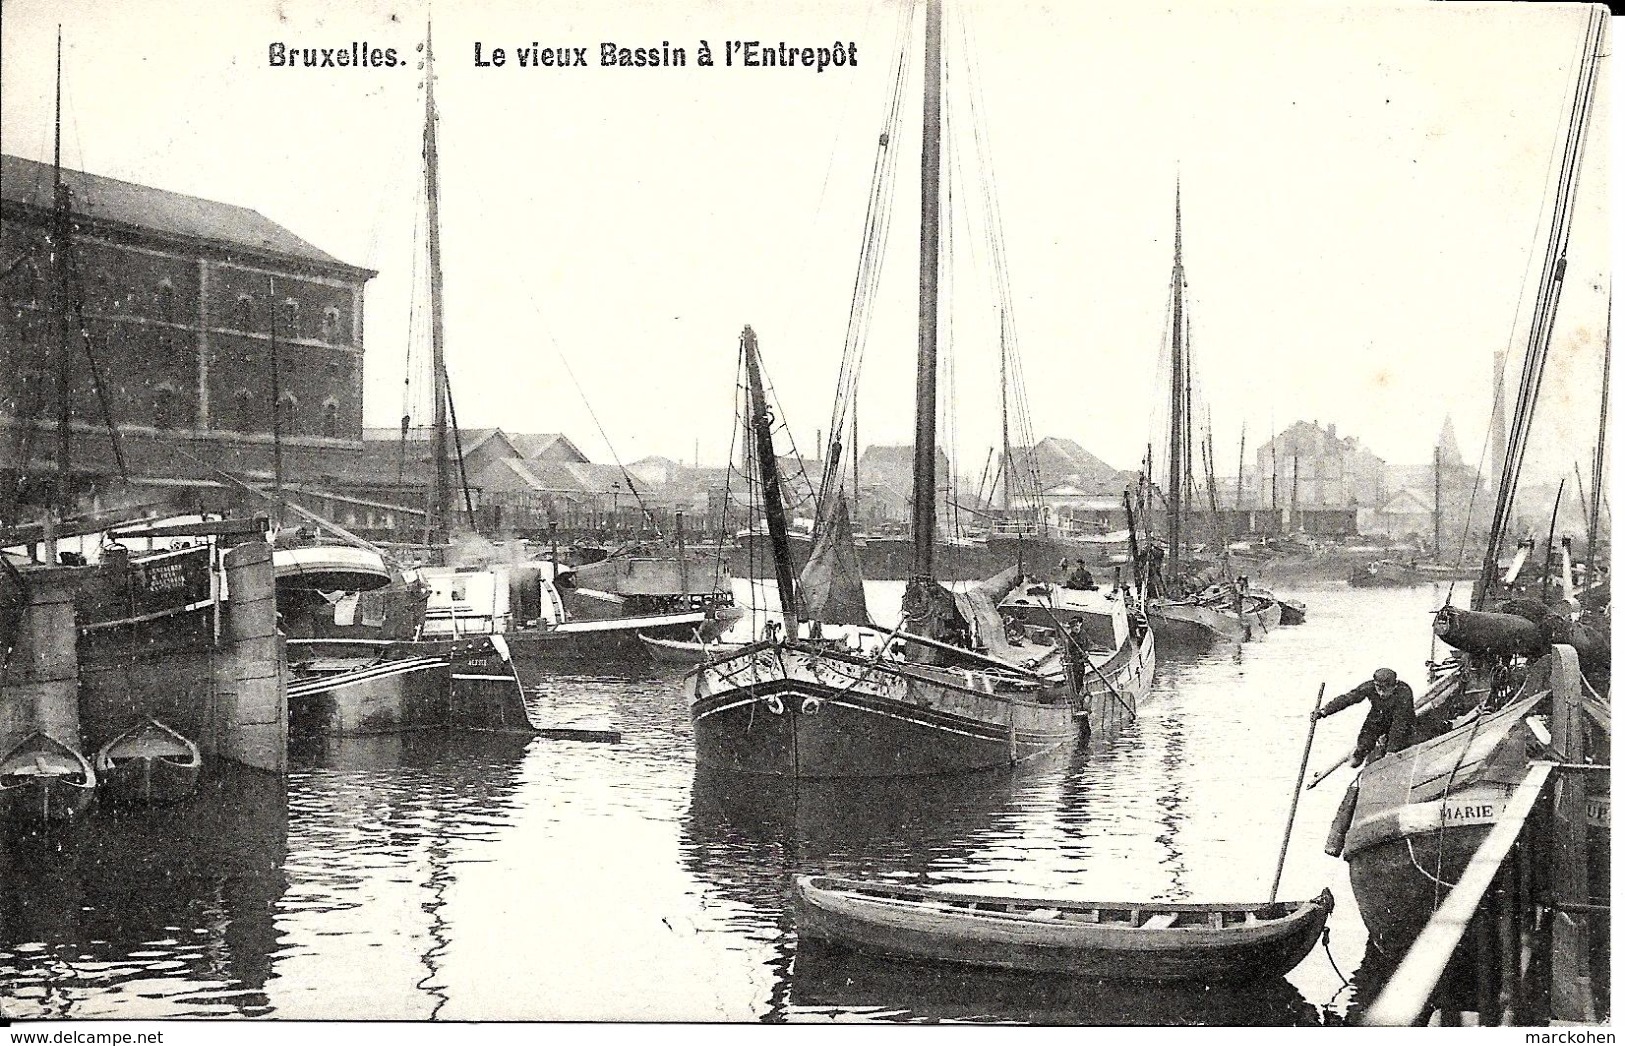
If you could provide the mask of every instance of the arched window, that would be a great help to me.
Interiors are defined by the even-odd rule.
[[[296,300],[289,298],[282,303],[281,312],[278,318],[278,334],[290,338],[297,338],[301,336],[300,315],[300,304]]]
[[[232,426],[233,430],[242,433],[252,432],[255,428],[254,405],[254,397],[248,389],[239,388],[233,396],[233,405]]]
[[[294,432],[298,419],[298,399],[290,392],[284,392],[279,400],[277,405],[279,430],[281,434],[286,435]]]
[[[235,326],[238,331],[248,332],[254,330],[252,319],[252,296],[245,293],[238,296],[236,306]]]
[[[322,418],[322,433],[324,437],[336,438],[339,434],[339,406],[336,399],[330,398],[323,403]]]
[[[338,309],[330,306],[324,310],[322,322],[322,339],[329,344],[339,343],[339,325],[340,315]]]
[[[180,427],[182,420],[181,414],[182,408],[179,394],[172,384],[165,382],[155,387],[153,402],[153,416],[155,429],[168,430]]]

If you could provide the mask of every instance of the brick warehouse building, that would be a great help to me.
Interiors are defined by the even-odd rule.
[[[272,399],[280,400],[284,476],[290,483],[342,471],[362,456],[363,293],[375,272],[339,261],[252,210],[65,169],[72,219],[75,275],[66,292],[82,302],[86,330],[133,481],[167,485],[217,477],[211,466],[249,480],[269,479],[273,469]],[[47,478],[55,472],[59,326],[50,243],[53,168],[47,164],[3,155],[0,166],[0,472],[9,475],[5,496],[17,489],[16,477]],[[118,476],[110,438],[82,345],[71,347],[72,469],[81,492]],[[275,382],[270,351],[274,317],[278,350]]]

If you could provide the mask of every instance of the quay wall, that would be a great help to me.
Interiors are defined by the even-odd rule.
[[[75,645],[74,592],[80,569],[64,568],[27,571],[24,586],[13,594],[16,634],[9,658],[0,677],[0,754],[4,754],[33,732],[43,731],[56,740],[80,749],[79,673]]]

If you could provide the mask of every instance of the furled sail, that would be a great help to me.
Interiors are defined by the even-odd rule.
[[[1018,648],[1008,641],[1003,620],[997,608],[999,602],[1015,588],[1021,577],[1017,567],[1011,567],[995,576],[967,586],[952,594],[959,614],[970,624],[973,642],[991,657],[1018,664],[1034,656],[1033,648]]]
[[[814,545],[799,580],[804,614],[808,619],[831,624],[872,625],[865,599],[862,576],[856,552],[845,493],[837,492],[820,528]]]

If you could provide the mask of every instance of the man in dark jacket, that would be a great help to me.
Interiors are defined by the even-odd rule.
[[[1363,701],[1369,701],[1370,709],[1360,731],[1350,765],[1358,768],[1376,749],[1380,741],[1385,743],[1381,754],[1395,753],[1411,745],[1414,734],[1414,696],[1410,687],[1399,680],[1393,669],[1379,668],[1372,678],[1324,705],[1317,714],[1317,718],[1324,718]]]

